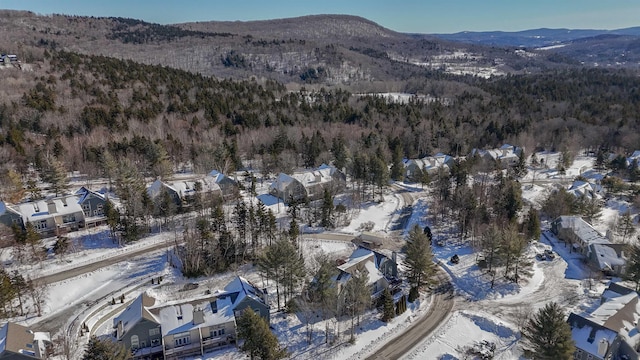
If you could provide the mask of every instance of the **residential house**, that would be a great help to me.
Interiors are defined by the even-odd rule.
[[[198,195],[198,193],[205,194],[212,194],[216,196],[222,197],[222,192],[220,186],[216,183],[214,178],[208,176],[197,179],[181,180],[177,180],[170,182],[164,182],[159,179],[155,181],[146,189],[149,196],[154,202],[159,203],[165,194],[169,196],[169,198],[177,208],[183,208],[188,207],[192,203],[193,197]]]
[[[218,185],[221,191],[223,198],[226,200],[232,199],[238,196],[239,192],[239,188],[237,182],[233,179],[221,173],[216,170],[212,170],[206,177],[212,179],[213,182]]]
[[[107,199],[104,194],[91,190],[83,186],[75,192],[75,195],[79,196],[78,202],[82,208],[85,219],[85,226],[97,226],[106,222],[106,215],[105,210]]]
[[[571,244],[572,248],[586,257],[590,266],[602,272],[607,275],[618,275],[623,274],[626,262],[625,257],[623,252],[624,248],[621,244],[614,244],[606,237],[602,235],[588,223],[578,216],[561,216],[552,222],[551,227],[552,232],[557,235],[559,239]]]
[[[228,284],[223,291],[218,291],[210,297],[150,310],[159,320],[161,324],[165,359],[177,359],[189,356],[196,356],[236,342],[236,321],[246,308],[250,308],[269,322],[270,318],[270,310],[266,293],[255,286],[242,277],[237,277]]]
[[[477,149],[473,149],[471,153],[471,157],[478,157],[483,164],[487,167],[493,167],[497,165],[504,169],[504,168],[513,167],[518,163],[520,155],[523,153],[523,148],[504,143],[500,148],[487,150]]]
[[[160,309],[151,309],[155,311],[161,324],[162,340],[165,359],[177,359],[189,356],[195,356],[235,342],[236,338],[235,321],[231,296],[227,295],[221,295],[216,299],[193,302],[167,306]]]
[[[570,314],[568,321],[572,329],[572,337],[577,348],[574,358],[582,360],[593,359],[639,359],[640,329],[638,322],[640,318],[640,304],[638,295],[635,291],[619,286],[614,287],[610,285],[603,295],[603,301],[599,307],[590,313],[579,315],[574,313]]]
[[[144,293],[134,300],[114,321],[116,337],[126,348],[131,349],[134,359],[180,359],[190,356],[196,356],[236,342],[236,321],[246,308],[250,308],[269,322],[270,318],[270,309],[266,292],[241,277],[237,277],[222,290],[198,299],[193,299],[167,304],[157,304],[155,299]]]
[[[12,227],[15,224],[19,226],[20,228],[24,228],[24,225],[22,215],[17,211],[4,202],[0,200],[0,224],[4,224],[8,227]]]
[[[577,198],[595,199],[601,199],[603,190],[601,185],[591,183],[586,181],[577,180],[572,183],[567,192],[573,195]]]
[[[66,196],[40,200],[18,204],[15,207],[22,216],[24,223],[31,223],[38,232],[44,236],[60,235],[71,231],[75,231],[85,226],[85,218],[83,210],[79,203],[80,197],[76,195],[64,195]]]
[[[626,158],[626,163],[628,167],[632,166],[633,163],[634,165],[634,160],[636,165],[636,166],[640,166],[640,150],[636,150],[630,156]]]
[[[455,159],[449,155],[438,153],[438,154],[420,159],[411,159],[404,162],[405,178],[410,181],[421,181],[421,175],[426,172],[430,177],[437,175],[439,170],[443,170],[448,173]]]
[[[346,185],[346,176],[340,171],[334,167],[323,164],[318,169],[298,172],[291,175],[280,173],[276,179],[270,186],[270,193],[286,202],[305,199],[316,200],[321,198],[324,193],[324,189],[329,189],[334,193],[343,189]]]
[[[154,305],[156,300],[145,293],[142,293],[118,316],[114,319],[115,337],[117,341],[122,343],[124,347],[131,350],[134,359],[158,359],[162,358],[162,343],[161,326],[159,321],[148,309]]]
[[[338,294],[354,274],[363,274],[367,276],[367,284],[370,288],[372,297],[377,297],[382,291],[390,286],[398,283],[397,279],[398,273],[395,254],[390,258],[381,253],[362,247],[358,247],[351,255],[347,261],[338,266],[339,273],[335,279],[338,286]]]
[[[41,332],[35,332],[24,326],[9,322],[0,327],[0,359],[7,360],[22,360],[47,359],[47,349],[51,342],[49,333]]]

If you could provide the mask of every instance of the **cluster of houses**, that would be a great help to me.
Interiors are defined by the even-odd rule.
[[[448,173],[456,158],[449,155],[438,153],[438,154],[417,159],[408,159],[404,161],[404,179],[409,181],[420,182],[425,174],[431,177],[435,176],[441,171]],[[498,167],[503,169],[515,166],[518,162],[523,153],[524,149],[519,147],[504,143],[501,147],[493,149],[473,149],[468,157],[470,158],[474,157],[478,159],[479,163],[486,168],[493,168]]]
[[[573,359],[582,360],[593,360],[597,359],[604,360],[616,359],[625,360],[635,360],[640,359],[640,300],[637,292],[617,283],[611,283],[602,295],[600,304],[595,310],[583,314],[571,313],[567,320],[572,330],[572,335],[576,348]]]

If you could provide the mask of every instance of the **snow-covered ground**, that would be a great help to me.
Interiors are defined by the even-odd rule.
[[[531,277],[516,284],[500,279],[491,290],[488,278],[476,264],[475,253],[467,243],[460,243],[445,224],[431,227],[436,239],[444,240],[445,246],[434,245],[434,256],[452,279],[458,303],[448,320],[436,331],[406,355],[406,359],[469,359],[469,351],[484,351],[494,343],[495,359],[515,359],[521,357],[518,317],[525,312],[530,313],[550,301],[557,301],[569,311],[582,311],[591,308],[605,285],[603,281],[587,281],[593,274],[585,268],[580,255],[571,252],[548,231],[528,250],[533,262]],[[70,312],[66,326],[86,322],[97,335],[111,333],[111,320],[126,303],[147,288],[161,301],[169,301],[178,288],[189,282],[198,282],[201,288],[220,289],[237,273],[259,283],[264,281],[251,266],[243,266],[235,271],[205,279],[185,279],[168,265],[163,250],[54,284],[47,289],[47,302],[41,318],[14,319],[30,325],[54,317],[65,311]],[[350,319],[329,323],[333,333],[341,332],[333,344],[325,344],[325,321],[313,321],[311,343],[308,342],[306,320],[294,314],[275,313],[272,317],[272,325],[281,342],[296,359],[362,359],[408,327],[414,318],[424,315],[429,305],[429,296],[423,295],[419,302],[409,307],[408,311],[388,324],[379,321],[375,311],[363,316],[354,344],[348,343]],[[175,234],[166,232],[150,236],[131,245],[120,247],[109,239],[106,226],[69,234],[73,241],[72,252],[60,259],[50,258],[37,265],[20,265],[10,262],[11,254],[5,251],[0,258],[10,271],[18,270],[33,277],[60,271],[99,259],[163,242],[173,242]],[[529,202],[540,204],[551,187],[559,183],[566,187],[578,174],[593,179],[602,175],[592,171],[593,157],[578,157],[563,176],[554,169],[560,155],[556,153],[540,153],[537,158],[543,158],[547,167],[529,173],[522,181],[524,198]],[[372,222],[374,232],[389,233],[405,204],[400,194],[389,192],[382,203],[365,203],[353,215],[349,225],[335,231],[339,233],[357,234],[365,223]],[[351,242],[303,237],[302,251],[306,259],[310,259],[320,252],[339,257],[347,256],[353,249]],[[428,202],[421,188],[397,184],[418,194],[404,232],[416,224],[422,227],[428,224]],[[596,228],[604,233],[615,218],[630,208],[630,204],[620,200],[609,200]],[[227,348],[206,356],[201,359],[246,359],[236,348]],[[259,198],[281,218],[286,215],[286,206],[266,194]],[[559,255],[552,261],[535,260],[535,253],[551,248]],[[107,301],[125,292],[125,304],[108,305]],[[152,286],[148,279],[161,275],[165,278],[164,284]],[[454,265],[448,262],[453,253],[460,257],[459,264]],[[268,184],[259,185],[259,193],[265,194]]]

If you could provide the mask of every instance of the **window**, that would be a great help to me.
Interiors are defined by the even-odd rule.
[[[152,339],[151,341],[151,345],[152,347],[159,346],[160,344],[160,339]]]
[[[63,223],[69,223],[74,222],[76,221],[75,214],[71,214],[69,215],[64,215],[62,219],[63,219]]]
[[[159,335],[158,334],[160,333],[160,329],[158,328],[154,328],[149,330],[149,336]]]
[[[48,228],[47,227],[47,220],[41,220],[35,224],[35,228],[40,230]]]
[[[190,334],[188,333],[183,333],[179,334],[175,334],[174,337],[175,346],[178,347],[178,346],[182,346],[190,344]]]
[[[219,335],[224,335],[225,332],[224,329],[220,329],[219,331]]]
[[[83,212],[86,214],[90,214],[91,213],[90,204],[86,203],[82,205]]]
[[[131,349],[134,350],[138,349],[139,347],[139,337],[137,335],[133,335],[131,338]]]

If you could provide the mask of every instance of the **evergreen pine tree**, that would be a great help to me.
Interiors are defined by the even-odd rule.
[[[392,295],[387,287],[382,294],[382,300],[383,312],[381,320],[385,322],[388,322],[395,317],[395,307]]]
[[[633,224],[633,220],[631,214],[628,209],[619,219],[617,223],[617,231],[618,235],[622,237],[622,242],[625,243],[636,231],[635,225]]]
[[[625,272],[625,276],[628,280],[633,281],[636,285],[636,291],[640,291],[640,245],[635,244],[630,247],[630,257],[626,265]]]
[[[432,277],[435,275],[436,269],[429,241],[426,235],[421,228],[417,225],[412,228],[409,234],[406,253],[405,264],[407,268],[407,274],[408,281],[411,287],[419,288],[433,282]]]
[[[541,233],[541,226],[540,221],[537,210],[535,208],[531,207],[527,216],[525,227],[525,233],[528,239],[537,241],[540,237]]]
[[[530,342],[533,353],[533,358],[537,360],[566,360],[573,359],[573,354],[575,351],[575,346],[572,338],[570,325],[566,322],[565,317],[561,307],[557,303],[553,302],[547,304],[536,313],[525,326],[523,330],[523,336]]]
[[[82,360],[127,360],[132,358],[122,344],[118,344],[109,340],[98,339],[96,336],[92,336],[87,344]]]
[[[334,211],[333,197],[330,192],[328,188],[324,188],[323,199],[321,210],[321,226],[328,229],[333,227],[333,209]]]
[[[392,155],[392,163],[390,173],[391,180],[400,181],[404,180],[404,165],[402,157],[403,157],[402,151],[402,147],[400,145],[396,145]]]
[[[67,176],[67,171],[64,166],[62,162],[55,158],[48,158],[47,165],[43,172],[43,176],[42,177],[44,181],[50,184],[50,187],[56,196],[63,194],[68,190],[69,186],[69,180]]]
[[[275,360],[282,359],[287,356],[286,350],[281,347],[276,336],[270,331],[269,326],[265,320],[257,314],[251,308],[247,308],[243,313],[238,320],[237,329],[238,338],[243,340],[240,350],[249,355],[250,359]]]

